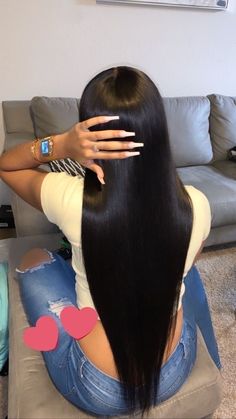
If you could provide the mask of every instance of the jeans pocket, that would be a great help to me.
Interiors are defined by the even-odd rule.
[[[75,388],[72,377],[71,376],[69,368],[69,365],[66,366],[66,367],[58,369],[58,382],[59,390],[64,397],[68,396],[73,393],[74,393],[75,389]]]
[[[197,327],[195,322],[194,325],[191,323],[186,319],[185,320],[186,333],[188,337],[188,341],[189,345],[192,345],[194,341],[196,344],[197,340]]]
[[[68,398],[68,396],[70,396],[75,393],[76,389],[75,390],[75,386],[73,386],[70,388],[68,387],[66,391],[60,393],[66,398]]]
[[[195,362],[196,354],[196,344],[197,342],[196,331],[189,323],[185,321],[183,331],[180,340],[176,349],[168,361],[161,370],[159,391],[158,398],[158,402],[162,402],[168,399],[174,395],[179,389],[186,380]]]
[[[180,344],[182,344],[183,350],[183,358],[186,359],[193,358],[193,353],[195,349],[196,351],[197,341],[197,333],[196,324],[194,328],[194,326],[186,320],[185,321],[185,331],[180,340]]]
[[[173,396],[179,389],[185,380],[181,374],[177,374],[175,378],[170,384],[165,386],[165,389],[161,390],[158,395],[157,400],[157,402],[158,404],[163,402],[167,400]]]
[[[187,349],[184,342],[182,340],[178,345],[178,349],[176,355],[161,372],[159,386],[158,390],[156,403],[158,404],[163,402],[167,400],[175,394],[179,389],[182,384],[185,380],[185,369],[184,367],[186,363]]]
[[[45,359],[45,363],[50,377],[55,386],[62,395],[65,396],[71,394],[74,390],[74,384],[72,375],[70,371],[70,367],[69,362],[66,362],[63,366],[61,365],[55,364],[51,358],[47,356]]]

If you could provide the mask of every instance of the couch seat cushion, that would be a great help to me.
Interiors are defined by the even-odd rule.
[[[212,215],[212,227],[218,227],[232,224],[236,224],[236,180],[230,177],[225,174],[227,165],[225,163],[223,172],[210,165],[206,166],[195,166],[179,168],[177,170],[183,183],[187,185],[192,185],[203,192],[207,197],[210,203]],[[233,167],[230,164],[229,167]]]

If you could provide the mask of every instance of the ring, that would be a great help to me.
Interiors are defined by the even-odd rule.
[[[94,152],[99,152],[99,150],[97,146],[95,144],[94,148],[93,146]]]

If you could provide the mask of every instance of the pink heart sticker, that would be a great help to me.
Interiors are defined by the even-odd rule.
[[[76,339],[81,339],[91,331],[95,326],[97,321],[98,315],[95,309],[89,307],[85,307],[80,310],[76,307],[72,306],[68,306],[62,310],[60,314],[60,318],[64,328],[68,334]]]
[[[35,350],[40,351],[49,351],[55,349],[58,339],[59,334],[57,324],[53,318],[45,315],[40,317],[37,321],[35,327],[29,327],[23,331],[23,338],[25,345]]]

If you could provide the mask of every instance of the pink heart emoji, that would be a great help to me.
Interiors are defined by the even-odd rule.
[[[62,310],[60,314],[60,318],[64,328],[68,334],[76,339],[80,339],[89,333],[94,328],[97,321],[98,315],[95,309],[89,307],[85,307],[80,310],[76,307],[72,306],[68,306]]]
[[[35,350],[42,351],[49,351],[55,349],[58,339],[59,334],[57,324],[53,318],[45,315],[40,317],[37,321],[35,327],[29,327],[23,331],[23,338],[25,345]]]

